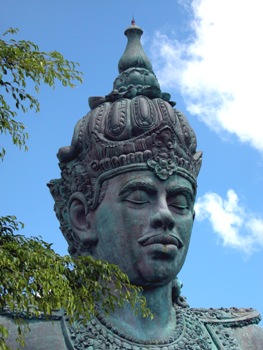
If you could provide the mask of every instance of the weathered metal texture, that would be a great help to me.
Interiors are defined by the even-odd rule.
[[[71,145],[60,149],[58,154],[62,178],[50,181],[49,186],[55,201],[55,210],[72,255],[90,254],[97,258],[116,264],[129,276],[131,282],[144,288],[142,293],[154,315],[153,321],[134,314],[129,304],[109,315],[95,318],[85,326],[69,325],[64,315],[59,316],[55,321],[33,320],[28,321],[32,330],[26,337],[26,350],[45,349],[59,349],[96,350],[100,349],[129,350],[213,350],[217,349],[236,350],[244,349],[263,350],[263,329],[255,325],[260,320],[259,313],[250,309],[191,309],[180,294],[180,285],[177,276],[184,263],[191,237],[198,174],[201,166],[202,153],[197,151],[196,137],[185,116],[173,107],[175,103],[170,100],[170,94],[162,92],[149,60],[139,42],[143,31],[134,22],[125,32],[128,38],[128,44],[119,64],[119,74],[114,83],[113,89],[109,95],[89,98],[91,111],[76,124]],[[6,322],[14,339],[14,327],[11,315],[2,315],[0,321]]]
[[[119,64],[120,74],[115,81],[113,91],[104,97],[93,97],[89,99],[91,110],[87,115],[78,122],[75,128],[71,145],[60,149],[58,153],[62,177],[49,183],[50,190],[55,200],[55,208],[57,216],[61,224],[62,231],[69,245],[69,250],[72,255],[82,254],[86,249],[79,237],[73,231],[67,211],[71,196],[76,192],[82,192],[86,198],[88,211],[95,210],[100,201],[101,185],[114,176],[128,172],[143,170],[153,171],[157,177],[164,181],[175,174],[179,174],[192,183],[194,193],[196,189],[196,179],[201,167],[202,157],[202,152],[196,151],[197,142],[195,134],[184,115],[172,107],[175,103],[170,101],[170,95],[161,92],[158,81],[153,72],[151,65],[140,44],[140,37],[143,31],[133,23],[125,32],[128,38],[128,44]]]
[[[28,321],[31,331],[26,334],[26,344],[23,350],[42,350],[46,349],[73,350],[100,350],[104,349],[137,350],[141,349],[148,350],[183,350],[187,349],[200,350],[214,350],[218,349],[233,350],[262,350],[262,343],[263,339],[262,330],[263,329],[254,324],[259,321],[259,315],[254,309],[239,309],[235,308],[225,309],[197,309],[183,308],[175,306],[177,318],[177,323],[174,330],[169,338],[149,341],[141,341],[127,334],[123,334],[116,328],[104,317],[94,318],[84,326],[77,323],[70,325],[66,316],[62,314],[54,316],[52,320],[47,320],[39,318]],[[13,321],[11,315],[7,316],[0,315],[0,322],[8,327],[10,335],[8,345],[14,350],[17,346],[15,339],[17,335],[17,331],[16,326]]]
[[[198,174],[201,166],[202,152],[196,151],[197,143],[195,134],[184,115],[172,107],[176,104],[170,100],[170,94],[162,92],[149,60],[141,46],[140,39],[143,32],[134,22],[125,32],[128,40],[126,49],[119,62],[119,76],[115,79],[112,92],[103,97],[90,97],[91,112],[76,124],[71,146],[60,149],[58,155],[63,177],[48,184],[56,203],[56,211],[72,255],[89,254],[117,265],[129,276],[131,282],[143,287],[143,293],[154,315],[153,321],[134,316],[129,305],[106,317],[95,319],[86,327],[79,329],[68,327],[69,341],[74,349],[161,349],[165,350],[186,349],[248,349],[259,349],[263,342],[263,332],[261,328],[256,329],[254,323],[259,322],[259,315],[255,311],[240,309],[223,309],[219,310],[191,309],[180,295],[180,285],[176,277],[184,263],[191,237]]]

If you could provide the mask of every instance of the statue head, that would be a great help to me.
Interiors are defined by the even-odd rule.
[[[49,186],[55,201],[55,210],[63,233],[69,245],[69,253],[74,256],[89,255],[117,264],[129,277],[132,282],[138,284],[164,283],[177,275],[184,261],[189,244],[194,214],[194,203],[197,185],[197,178],[201,165],[202,152],[196,152],[196,137],[184,115],[172,107],[176,104],[170,100],[170,95],[162,92],[149,60],[145,54],[140,43],[142,31],[133,21],[131,26],[125,31],[128,41],[126,49],[119,62],[119,75],[116,79],[111,93],[104,97],[89,97],[91,111],[76,124],[71,145],[60,149],[58,155],[62,178],[50,181]]]

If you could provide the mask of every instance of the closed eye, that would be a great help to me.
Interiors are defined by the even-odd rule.
[[[172,210],[178,211],[179,213],[183,213],[187,210],[189,209],[189,200],[187,196],[183,194],[179,193],[174,196],[170,197],[168,200],[168,205],[171,209]]]
[[[180,214],[182,215],[187,213],[189,209],[187,206],[170,205],[169,205],[170,210],[175,213]]]
[[[188,206],[187,205],[183,206],[185,205],[173,204],[169,204],[169,206],[180,209],[188,209]]]
[[[134,190],[136,191],[131,191],[128,195],[123,198],[123,201],[126,201],[132,203],[136,205],[141,205],[146,204],[150,202],[149,199],[148,195],[145,191],[141,190]]]
[[[149,201],[144,201],[140,200],[139,202],[139,200],[125,199],[125,201],[137,204],[142,204],[149,203]]]

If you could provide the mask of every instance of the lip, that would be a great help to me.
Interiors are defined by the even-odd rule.
[[[145,235],[138,240],[138,243],[144,246],[155,244],[171,245],[175,245],[178,249],[183,247],[183,243],[180,238],[173,234],[155,233],[150,233]]]

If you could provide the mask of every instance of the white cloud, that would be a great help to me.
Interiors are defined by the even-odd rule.
[[[185,99],[187,108],[191,114],[196,115],[210,127],[218,132],[226,131],[235,134],[241,142],[246,142],[263,153],[262,121],[263,61],[263,53],[262,34],[263,30],[262,11],[262,0],[241,1],[237,0],[192,0],[193,19],[191,24],[194,34],[182,43],[174,37],[169,37],[165,34],[156,31],[152,47],[153,61],[158,79],[163,88],[173,88],[179,91]]]
[[[251,254],[255,250],[263,246],[263,219],[252,213],[247,212],[239,203],[238,195],[231,189],[227,193],[227,198],[225,199],[221,198],[217,193],[207,193],[198,199],[195,206],[196,214],[196,220],[201,221],[208,219],[212,226],[214,232],[218,235],[224,246],[228,246],[241,251],[247,254]]]

